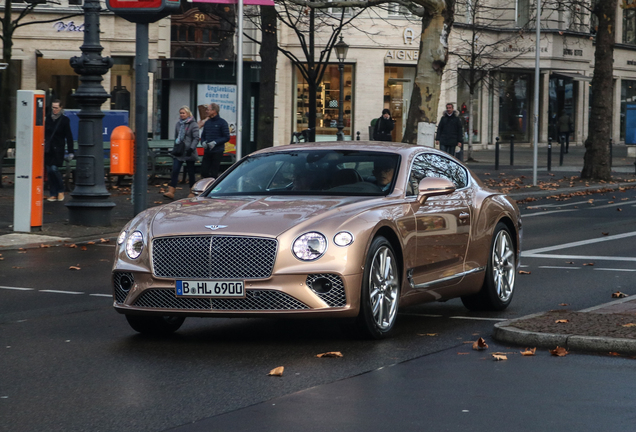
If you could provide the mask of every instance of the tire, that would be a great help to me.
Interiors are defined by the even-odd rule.
[[[185,320],[185,317],[175,316],[150,316],[126,315],[127,322],[134,330],[144,335],[157,336],[161,336],[170,334],[178,330],[182,325]]]
[[[357,327],[363,336],[374,339],[381,339],[386,337],[392,332],[397,316],[400,294],[401,280],[400,282],[401,271],[391,244],[383,237],[379,236],[374,239],[369,250],[365,263],[365,267],[361,290],[360,303],[360,310],[357,320]]]
[[[461,297],[464,306],[471,310],[479,310],[502,311],[508,307],[513,297],[516,272],[516,252],[510,231],[504,223],[499,222],[495,228],[486,270],[486,274],[482,288],[477,294]]]

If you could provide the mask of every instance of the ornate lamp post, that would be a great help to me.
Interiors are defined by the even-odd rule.
[[[338,122],[337,141],[344,141],[344,135],[343,130],[344,126],[343,121],[343,102],[344,84],[343,80],[344,68],[344,61],[346,57],[349,45],[344,42],[342,36],[340,36],[340,39],[334,46],[339,63],[338,67],[340,79],[339,96],[338,106],[339,110],[338,117]]]
[[[75,154],[76,162],[75,188],[71,195],[72,199],[66,205],[69,210],[69,222],[73,225],[98,226],[111,226],[111,211],[115,204],[109,200],[110,195],[105,186],[103,157],[102,122],[104,115],[100,106],[110,97],[101,84],[102,78],[114,64],[111,58],[100,56],[103,49],[100,43],[100,0],[84,0],[83,6],[85,23],[84,42],[81,48],[82,56],[70,58],[70,65],[80,77],[80,84],[74,95],[81,109],[79,115],[78,147]]]

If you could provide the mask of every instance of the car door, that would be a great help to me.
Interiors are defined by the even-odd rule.
[[[431,197],[415,211],[417,246],[417,253],[413,262],[414,266],[409,272],[413,288],[431,290],[442,287],[455,285],[460,282],[463,276],[465,257],[470,236],[471,216],[470,204],[472,199],[471,190],[468,186],[469,178],[466,169],[448,157],[433,153],[421,153],[414,158],[411,168],[407,190],[407,197],[416,198],[420,181],[426,177],[441,177],[452,181],[456,186],[456,191],[448,195]]]

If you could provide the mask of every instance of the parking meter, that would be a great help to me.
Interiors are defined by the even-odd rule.
[[[37,90],[18,90],[17,94],[15,184],[14,213],[14,231],[23,232],[39,231],[42,227],[43,213],[44,161],[45,127],[45,92]]]

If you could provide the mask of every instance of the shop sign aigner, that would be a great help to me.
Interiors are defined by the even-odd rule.
[[[419,53],[419,43],[417,42],[414,30],[410,28],[404,28],[403,34],[404,44],[409,48],[401,49],[391,49],[386,51],[385,58],[385,63],[408,63],[417,64]],[[414,40],[416,45],[414,46]]]

